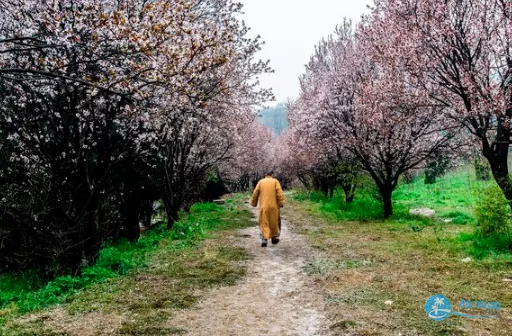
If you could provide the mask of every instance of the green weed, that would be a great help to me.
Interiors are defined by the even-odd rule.
[[[507,201],[496,184],[483,189],[480,193],[481,197],[478,202],[475,208],[475,212],[478,224],[478,234],[483,237],[489,237],[497,235],[508,235],[512,234],[510,209],[508,205]]]

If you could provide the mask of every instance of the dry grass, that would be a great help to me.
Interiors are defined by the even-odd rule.
[[[186,247],[176,248],[176,244],[171,241],[163,241],[158,250],[149,256],[148,267],[137,270],[126,276],[109,279],[105,282],[91,286],[69,297],[66,303],[58,306],[10,321],[0,332],[4,336],[65,336],[136,335],[163,335],[184,334],[185,330],[172,327],[172,317],[177,311],[190,308],[204,295],[214,288],[232,285],[245,275],[245,261],[250,257],[244,249],[232,246],[229,240],[235,229],[249,226],[251,215],[249,211],[228,211],[226,217],[221,219],[226,222],[205,240],[187,243]],[[243,209],[242,203],[233,205],[238,209]]]
[[[448,247],[439,237],[432,226],[416,232],[406,225],[379,221],[359,222],[341,222],[323,219],[317,210],[319,205],[307,201],[299,202],[291,200],[283,215],[306,235],[311,245],[321,252],[323,258],[317,262],[316,272],[308,272],[322,288],[329,307],[329,317],[334,322],[330,330],[336,335],[512,335],[512,285],[502,280],[512,272],[507,262],[501,263],[491,260],[463,262],[464,254]],[[444,294],[450,299],[456,311],[465,311],[457,306],[459,299],[497,301],[501,303],[501,318],[480,320],[451,316],[441,323],[428,319],[423,307],[427,298],[437,293]],[[452,236],[465,229],[454,225],[445,227],[442,234],[445,238]],[[469,310],[465,312],[485,316],[486,310]]]

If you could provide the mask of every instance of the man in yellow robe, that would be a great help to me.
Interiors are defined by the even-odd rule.
[[[259,222],[262,242],[261,244],[262,248],[267,246],[267,240],[271,238],[272,244],[276,244],[279,242],[280,230],[280,208],[283,207],[285,200],[281,186],[278,180],[272,177],[272,173],[267,173],[264,178],[259,181],[252,194],[251,205],[256,208],[259,200]]]

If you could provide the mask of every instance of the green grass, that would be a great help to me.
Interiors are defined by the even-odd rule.
[[[111,301],[118,295],[122,301],[123,293],[133,287],[140,287],[151,292],[151,282],[139,279],[149,275],[165,282],[171,277],[179,279],[182,286],[178,288],[161,289],[160,293],[155,293],[155,302],[148,301],[132,303],[133,308],[139,304],[143,310],[152,306],[188,307],[198,299],[189,292],[190,287],[205,287],[221,284],[232,284],[243,275],[243,271],[231,264],[247,257],[245,250],[229,246],[222,246],[200,250],[201,242],[212,237],[218,233],[248,226],[251,213],[243,209],[243,196],[237,195],[222,206],[209,203],[193,205],[189,214],[184,213],[171,231],[166,230],[164,222],[145,234],[135,243],[124,241],[117,242],[102,249],[95,265],[84,268],[81,277],[62,276],[45,282],[33,271],[17,274],[8,274],[0,276],[0,334],[30,334],[28,326],[18,333],[12,333],[17,327],[12,325],[7,328],[5,324],[20,316],[57,304],[65,304],[69,312],[76,313],[106,308],[116,309],[118,303]],[[170,295],[168,302],[160,302],[162,293]],[[30,325],[42,334],[44,328]],[[134,329],[128,325],[123,330]],[[163,333],[172,333],[170,328]],[[132,334],[138,334],[135,329]]]
[[[436,184],[430,185],[425,185],[422,177],[417,178],[412,184],[399,184],[393,195],[393,200],[398,207],[403,207],[407,209],[419,207],[428,207],[436,211],[436,215],[443,219],[450,219],[456,224],[461,224],[474,223],[475,219],[474,212],[474,207],[479,199],[480,194],[483,188],[487,187],[494,183],[493,181],[476,181],[473,170],[465,167],[449,173],[438,179]]]
[[[408,211],[413,208],[426,207],[436,210],[436,216],[442,219],[448,219],[457,224],[463,224],[474,223],[475,218],[473,208],[478,200],[479,192],[485,187],[491,185],[492,181],[476,181],[471,171],[464,168],[450,173],[438,179],[435,185],[425,185],[421,176],[409,184],[400,183],[393,194],[394,219],[408,219]],[[354,201],[350,204],[345,204],[343,192],[339,189],[335,191],[333,199],[329,199],[320,192],[298,192],[295,196],[295,200],[308,200],[312,202],[321,204],[320,211],[331,218],[339,220],[367,221],[380,219],[382,215],[382,206],[379,200],[377,191],[371,180],[367,179],[357,191]]]
[[[351,204],[345,203],[343,193],[340,189],[336,190],[332,199],[319,192],[298,191],[293,198],[298,201],[308,201],[314,205],[308,207],[310,212],[327,219],[334,223],[346,221],[364,223],[379,222],[391,231],[400,232],[420,232],[427,229],[433,231],[437,242],[445,244],[447,249],[457,253],[464,253],[480,259],[487,257],[500,259],[503,253],[507,259],[512,253],[512,238],[510,234],[502,233],[487,237],[482,237],[477,234],[478,222],[475,215],[475,207],[482,198],[484,194],[483,190],[493,185],[494,181],[476,181],[474,174],[469,168],[465,167],[449,173],[438,179],[435,185],[425,185],[422,176],[418,177],[410,184],[400,183],[393,194],[393,216],[389,219],[382,219],[382,206],[375,187],[371,181],[367,180],[356,192],[356,197]],[[426,207],[435,210],[436,214],[434,218],[425,218],[408,214],[410,209]]]
[[[50,281],[45,282],[33,271],[17,274],[9,274],[0,276],[0,310],[6,310],[12,313],[23,314],[57,303],[63,302],[66,298],[77,290],[96,283],[100,283],[110,278],[127,274],[134,269],[146,266],[146,253],[157,248],[157,243],[170,234],[161,226],[149,232],[137,243],[133,243],[123,240],[101,250],[96,265],[84,268],[80,277],[60,276]],[[6,318],[0,314],[0,324],[6,323]]]
[[[294,199],[300,201],[308,200],[319,205],[318,211],[322,213],[324,216],[333,220],[366,221],[374,220],[380,218],[382,210],[380,202],[373,197],[371,195],[367,190],[357,193],[353,202],[349,204],[345,203],[343,193],[340,189],[336,189],[333,198],[330,199],[320,192],[314,191],[309,192],[302,190],[294,194]]]

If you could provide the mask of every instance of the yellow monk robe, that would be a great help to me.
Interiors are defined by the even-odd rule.
[[[283,206],[285,201],[284,195],[280,184],[278,180],[270,176],[266,176],[265,178],[259,181],[252,195],[251,204],[253,207],[257,206],[259,200],[259,223],[262,235],[264,239],[276,238],[280,236],[279,219],[279,208]]]

